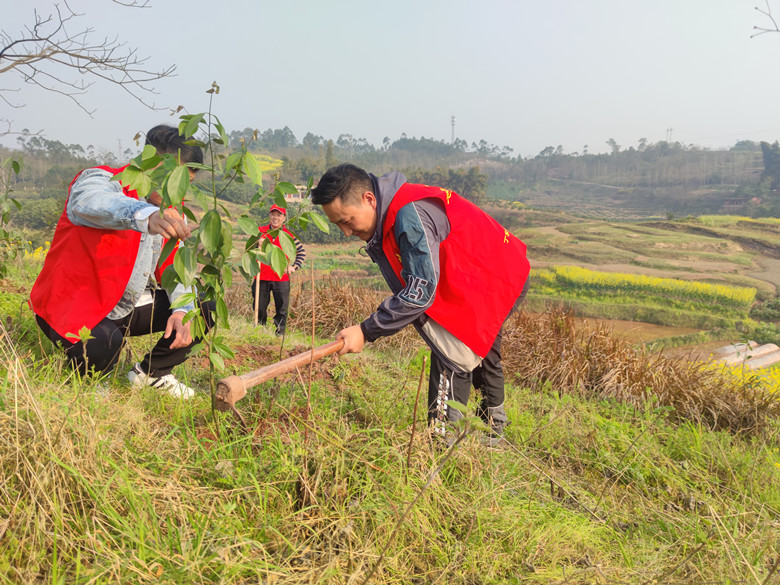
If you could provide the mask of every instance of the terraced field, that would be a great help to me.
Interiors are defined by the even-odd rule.
[[[525,229],[519,235],[527,243],[532,266],[541,267],[570,264],[607,272],[629,272],[654,276],[722,283],[756,288],[760,298],[777,294],[780,281],[780,225],[771,220],[746,221],[735,219],[733,223],[716,226],[706,226],[704,220],[627,223],[574,220],[570,223],[553,226],[541,226]]]
[[[760,301],[775,297],[780,289],[780,223],[776,220],[750,220],[745,218],[708,216],[687,220],[634,222],[592,221],[562,213],[501,209],[497,213],[528,246],[528,255],[535,270],[560,266],[576,266],[600,272],[633,274],[756,289],[756,298]],[[571,304],[573,310],[589,320],[605,320],[619,333],[637,344],[673,340],[672,345],[686,343],[692,352],[696,346],[716,345],[721,341],[732,342],[736,334],[732,328],[720,334],[711,332],[713,328],[725,329],[723,318],[730,315],[720,307],[712,307],[713,320],[699,314],[703,307],[691,307],[686,314],[672,306],[643,306],[648,301],[638,298],[605,299],[581,298]],[[308,245],[318,280],[326,275],[371,288],[383,288],[381,278],[370,260],[359,253],[360,243],[350,241],[343,244],[324,246]],[[537,310],[558,297],[548,292],[540,296],[532,290],[529,295],[528,310]],[[745,318],[743,309],[734,314],[732,321]],[[655,324],[644,322],[648,314],[653,316]]]

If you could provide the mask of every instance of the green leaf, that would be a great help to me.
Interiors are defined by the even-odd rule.
[[[167,175],[180,165],[179,164],[177,158],[172,154],[168,153],[168,154],[163,155],[163,164],[157,167],[155,170],[163,173],[163,175]]]
[[[81,342],[85,344],[88,340],[95,339],[91,334],[91,330],[84,325],[78,332],[78,336]]]
[[[233,351],[230,347],[220,340],[220,341],[215,342],[213,346],[216,351],[221,355],[226,358],[230,359],[236,357]]]
[[[170,293],[176,287],[178,283],[177,278],[177,272],[174,266],[171,265],[166,268],[161,277],[161,283],[163,287],[166,291]]]
[[[190,348],[187,353],[188,357],[196,354],[205,347],[205,343],[199,342]],[[191,333],[194,339],[196,336],[193,331],[193,329],[191,326]],[[202,335],[198,335],[197,337],[202,337]]]
[[[190,179],[188,169],[185,165],[178,165],[169,176],[166,185],[167,192],[170,200],[170,204],[174,206],[180,205],[186,194],[190,184]]]
[[[205,113],[195,114],[196,115],[182,116],[181,119],[185,121],[179,125],[179,133],[186,138],[192,137],[197,133],[199,124],[204,119]],[[182,131],[182,126],[184,127]]]
[[[193,318],[191,325],[190,331],[193,338],[198,339],[202,339],[205,335],[205,321],[202,315],[201,316],[199,312],[197,318]],[[202,347],[204,345],[199,343],[198,347]]]
[[[221,238],[221,232],[222,222],[218,212],[212,209],[205,214],[200,223],[200,239],[206,249],[213,254],[219,249]]]
[[[145,171],[155,168],[159,165],[162,160],[162,158],[157,152],[155,147],[151,145],[145,145],[140,157],[136,157],[135,161],[136,161],[139,168]]]
[[[197,223],[197,218],[194,213],[189,207],[183,206],[181,208],[182,213],[190,220],[195,223]]]
[[[251,273],[251,269],[252,265],[256,263],[253,255],[247,252],[242,255],[241,260],[241,266],[247,273]]]
[[[209,356],[210,361],[218,371],[222,372],[225,368],[224,360],[223,360],[222,356],[215,352],[211,352]]]
[[[229,174],[230,171],[238,169],[242,159],[243,153],[239,151],[230,154],[227,159],[225,163],[225,175]]]
[[[233,245],[233,225],[228,221],[222,219],[222,225],[221,246],[220,250],[224,258],[229,258]]]
[[[228,315],[228,309],[223,297],[219,297],[216,302],[216,312],[217,320],[222,327],[229,328]]]
[[[318,213],[314,212],[304,212],[303,216],[308,217],[316,226],[321,231],[325,233],[329,233],[329,222]]]
[[[454,400],[448,400],[444,403],[449,407],[452,408],[460,412],[465,415],[469,415],[470,414],[467,406],[460,403]]]
[[[15,207],[19,210],[23,209],[22,208],[21,204],[16,200],[12,198],[9,198],[9,201],[14,204]]]
[[[187,270],[185,261],[181,252],[181,250],[179,250],[174,259],[173,266],[175,270],[177,276],[176,281],[182,283],[182,284],[187,281]]]
[[[12,159],[11,162],[12,169],[15,174],[18,175],[20,174],[22,167],[22,166],[21,162],[15,159]]]
[[[229,209],[224,205],[220,203],[219,205],[218,205],[227,218],[232,220],[232,215]]]
[[[287,194],[298,194],[298,189],[292,183],[286,182],[279,182],[276,186],[282,193]]]
[[[136,190],[139,197],[140,198],[146,197],[151,190],[152,182],[148,175],[147,175],[137,168],[131,165],[127,167],[120,173],[119,173],[113,177],[122,182],[122,185],[132,190]]]
[[[230,141],[228,136],[223,126],[218,118],[214,115],[215,123],[215,127],[219,134],[224,145],[229,145]]]
[[[238,225],[245,234],[252,236],[258,234],[258,226],[255,220],[245,215],[243,215],[237,219]]]
[[[176,247],[178,245],[179,241],[175,239],[168,239],[162,249],[158,262],[158,266],[162,266],[162,265],[167,259]]]
[[[257,242],[261,239],[263,235],[258,231],[256,231],[255,234],[250,236],[247,240],[245,244],[245,250],[249,250],[257,246]]]
[[[296,248],[292,237],[285,232],[280,230],[279,235],[279,242],[285,255],[289,259],[294,259],[296,256]]]
[[[243,161],[243,170],[250,178],[255,185],[262,186],[262,169],[259,162],[253,154],[246,152]]]
[[[266,252],[269,261],[268,263],[277,275],[281,277],[284,273],[287,267],[287,259],[283,251],[279,248],[277,246],[271,245]]]
[[[199,315],[199,311],[197,307],[195,307],[186,312],[182,320],[182,323],[185,324],[192,321]]]
[[[226,265],[222,267],[223,286],[226,291],[231,288],[233,280],[233,275],[231,267],[232,266]]]
[[[191,286],[197,265],[197,261],[195,256],[189,248],[185,247],[180,247],[175,257],[173,265],[179,277],[179,282],[185,286]]]
[[[287,208],[287,204],[284,193],[279,189],[278,184],[274,191],[273,195],[275,204],[281,207]]]
[[[191,293],[185,293],[181,295],[170,305],[171,309],[181,308],[196,301],[196,297],[195,293],[189,292]]]

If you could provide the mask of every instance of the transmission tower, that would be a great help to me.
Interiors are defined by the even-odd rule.
[[[452,127],[451,136],[451,144],[454,144],[455,138],[455,125],[456,119],[455,115],[451,115],[451,129]]]

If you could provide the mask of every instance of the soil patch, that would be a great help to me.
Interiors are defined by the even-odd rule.
[[[746,273],[748,276],[771,283],[775,288],[776,292],[780,290],[780,260],[764,257],[759,260],[760,267],[764,270],[760,272],[755,271]]]
[[[637,344],[644,343],[657,339],[697,333],[700,329],[681,327],[673,327],[633,321],[589,318],[576,318],[575,321],[578,326],[592,326],[600,324],[604,324],[616,336],[624,338],[629,342]]]

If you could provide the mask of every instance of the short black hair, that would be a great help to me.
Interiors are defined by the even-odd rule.
[[[203,163],[203,153],[200,147],[190,144],[184,144],[188,139],[181,135],[176,127],[165,125],[157,125],[149,130],[146,134],[145,144],[154,146],[159,154],[172,154],[179,157],[181,163]]]
[[[361,168],[349,163],[345,163],[338,166],[330,168],[320,179],[317,186],[311,191],[312,203],[319,205],[326,205],[338,197],[342,203],[352,199],[367,191],[374,191],[373,182],[369,174]]]

